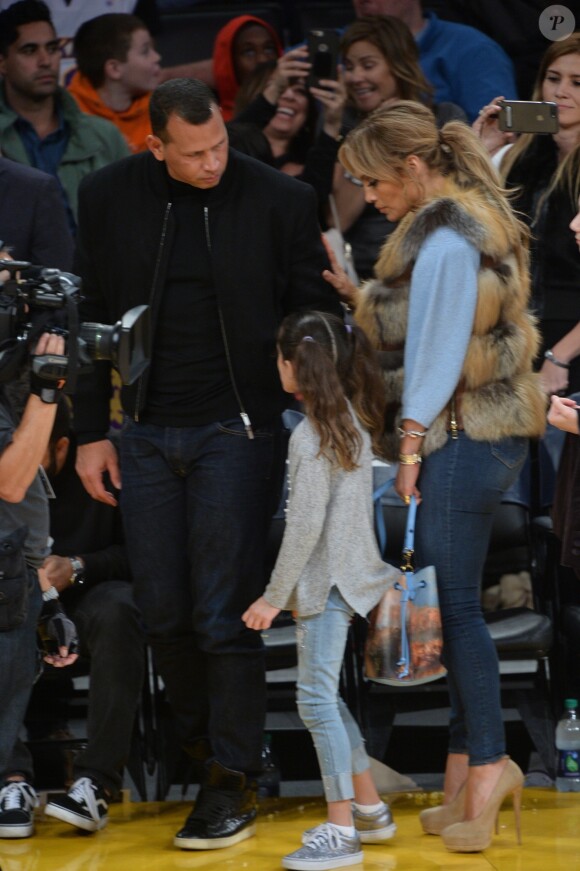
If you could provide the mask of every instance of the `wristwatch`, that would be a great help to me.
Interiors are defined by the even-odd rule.
[[[69,557],[69,558],[71,564],[72,572],[71,576],[68,581],[72,584],[78,583],[79,584],[84,584],[84,565],[81,559],[75,556],[76,557]]]
[[[561,368],[568,369],[570,368],[569,364],[564,362],[557,359],[551,349],[547,349],[544,354],[544,357],[553,364]]]

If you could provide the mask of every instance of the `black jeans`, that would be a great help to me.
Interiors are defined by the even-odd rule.
[[[261,751],[266,703],[264,656],[260,633],[245,628],[240,615],[263,592],[265,542],[282,475],[282,428],[279,422],[255,430],[255,439],[249,440],[239,418],[205,426],[173,428],[127,422],[121,437],[121,464],[123,480],[121,503],[135,584],[135,595],[177,722],[178,739],[187,750],[201,738],[208,738],[213,755],[226,767],[249,773],[261,770]]]
[[[78,630],[82,653],[90,657],[90,674],[87,729],[88,741],[86,748],[76,757],[74,765],[75,777],[92,776],[113,794],[121,787],[122,771],[129,754],[136,712],[144,679],[144,633],[140,616],[133,599],[132,584],[125,581],[105,581],[90,589],[70,612]]]

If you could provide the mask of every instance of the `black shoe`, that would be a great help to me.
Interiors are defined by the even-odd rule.
[[[229,847],[255,834],[256,802],[257,798],[255,783],[249,784],[245,774],[225,768],[216,760],[208,765],[207,773],[193,809],[182,828],[174,838],[174,845],[179,848],[191,850],[214,849]]]
[[[73,784],[66,795],[52,800],[46,805],[45,814],[59,819],[85,831],[94,832],[103,828],[108,823],[108,804],[106,794],[102,787],[91,778],[86,776],[78,779]]]
[[[35,791],[26,781],[6,781],[0,790],[0,838],[24,838],[29,837],[34,834],[33,812],[38,803],[38,799]]]

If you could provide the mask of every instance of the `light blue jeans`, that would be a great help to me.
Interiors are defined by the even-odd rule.
[[[422,502],[418,509],[415,544],[415,566],[434,565],[436,569],[443,628],[443,658],[448,671],[448,683],[451,706],[449,753],[468,753],[470,765],[480,765],[497,761],[505,755],[505,739],[500,699],[500,685],[497,653],[483,617],[480,600],[482,574],[490,538],[494,513],[504,493],[515,481],[527,455],[528,441],[522,438],[507,438],[496,442],[474,441],[460,431],[458,439],[448,438],[445,446],[424,459],[419,480]]]
[[[324,611],[320,614],[297,618],[298,675],[297,690],[297,701],[300,717],[312,736],[321,772],[326,802],[354,799],[352,775],[362,773],[370,766],[359,727],[339,694],[339,679],[350,621],[354,614],[336,587],[332,587]]]

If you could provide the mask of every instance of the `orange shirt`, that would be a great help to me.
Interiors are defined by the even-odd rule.
[[[106,105],[88,80],[77,71],[72,78],[68,89],[83,112],[101,117],[115,124],[124,136],[129,146],[134,153],[146,150],[145,138],[151,131],[149,112],[149,106],[150,94],[146,94],[133,100],[130,107],[124,111],[114,111]]]

